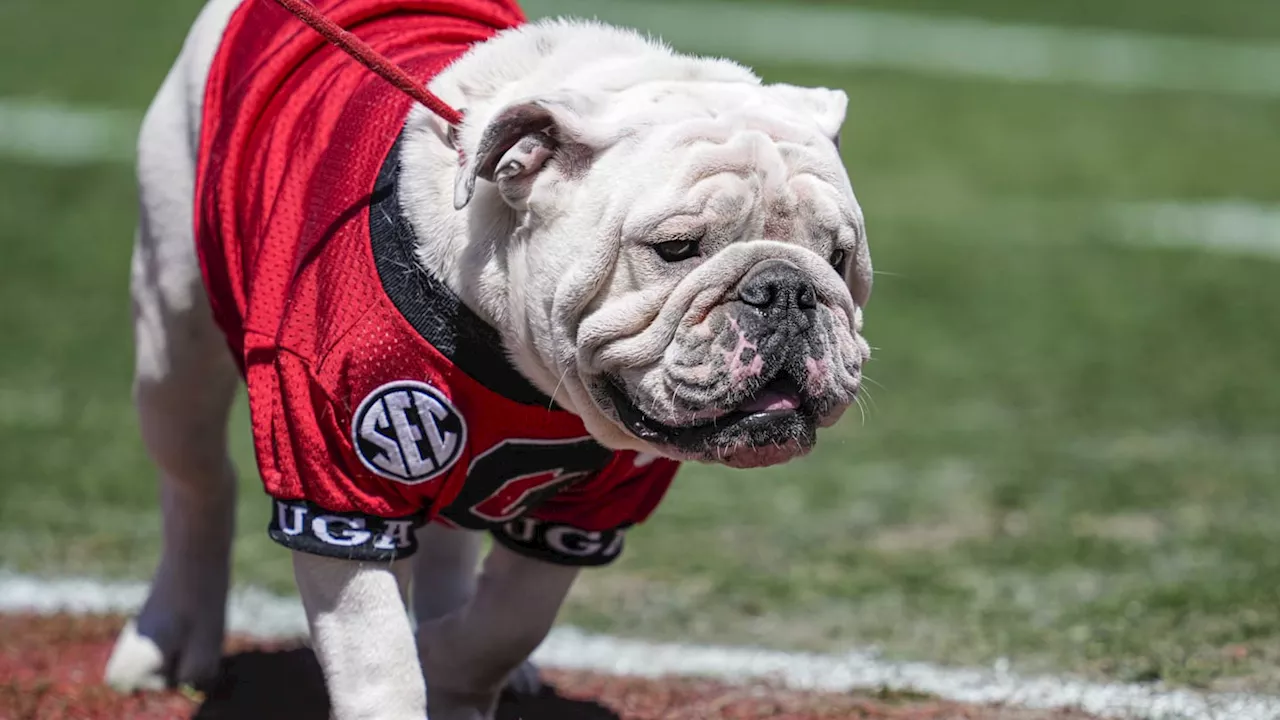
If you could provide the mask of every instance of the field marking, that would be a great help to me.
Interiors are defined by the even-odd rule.
[[[1242,201],[1218,201],[1214,202],[1168,202],[1132,203],[1116,206],[1111,211],[1119,232],[1119,241],[1130,244],[1148,246],[1186,247],[1214,253],[1248,255],[1280,259],[1280,206],[1271,206]]]
[[[922,692],[952,701],[985,704],[1007,704],[1040,709],[1078,708],[1106,718],[1153,720],[1273,720],[1280,716],[1280,698],[1250,694],[1208,693],[1150,685],[1093,683],[1053,676],[1021,676],[1000,665],[992,669],[944,667],[928,663],[887,661],[866,650],[840,654],[793,653],[758,649],[650,642],[589,634],[570,627],[556,627],[533,657],[545,667],[603,672],[627,676],[655,677],[671,675],[712,677],[733,683],[768,680],[796,689],[835,692],[882,689]],[[100,614],[134,612],[145,599],[146,586],[140,583],[102,582],[85,578],[48,579],[0,571],[0,612]],[[230,631],[264,639],[292,639],[306,636],[306,621],[299,601],[254,589],[236,589],[229,602],[228,621]]]
[[[0,98],[0,158],[4,158],[57,166],[106,163],[127,163],[133,160],[137,131],[141,121],[141,115],[122,110],[79,108],[34,99]]]
[[[1280,258],[1280,207],[1241,201],[1178,201],[1112,204],[1105,209],[1120,242],[1144,246],[1170,246],[1194,248],[1210,252]],[[55,166],[132,161],[132,145],[139,118],[120,110],[82,109],[30,100],[0,98],[0,160],[7,158]],[[1062,203],[1034,201],[991,202],[993,211],[1031,212],[1062,209]]]
[[[1280,99],[1280,43],[1232,41],[1103,29],[1003,23],[963,17],[867,10],[835,5],[731,2],[723,0],[526,0],[522,3],[531,16],[576,15],[646,29],[681,50],[762,62],[875,68],[1016,82],[1067,84],[1126,91],[1192,91]]]
[[[970,18],[867,10],[831,5],[741,3],[721,0],[525,0],[530,16],[577,15],[643,28],[682,50],[766,62],[842,67],[872,67],[929,74],[1028,83],[1068,84],[1125,91],[1185,91],[1280,99],[1280,44],[1168,36],[1114,30],[1000,23]],[[124,110],[77,109],[45,101],[0,98],[0,157],[58,164],[130,161],[140,114]]]
[[[951,208],[980,214],[984,221],[998,225],[1010,223],[1017,228],[1029,222],[1044,222],[1050,219],[1060,225],[1060,218],[1079,223],[1078,232],[1082,237],[1102,231],[1109,242],[1144,248],[1184,248],[1212,254],[1280,260],[1280,204],[1237,199],[1203,200],[1104,201],[1056,200],[1016,198],[974,199]],[[896,208],[893,215],[901,218],[905,211]]]

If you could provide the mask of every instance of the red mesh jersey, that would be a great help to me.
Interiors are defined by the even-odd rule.
[[[197,173],[195,228],[200,261],[213,312],[247,381],[258,467],[275,505],[269,531],[278,542],[302,551],[361,559],[401,558],[416,550],[412,529],[427,519],[493,532],[496,539],[518,551],[555,562],[601,565],[621,552],[623,529],[649,516],[678,468],[676,462],[608,451],[590,439],[579,418],[556,407],[508,364],[496,333],[413,260],[411,232],[398,207],[398,136],[412,101],[268,0],[247,0],[232,16],[210,70],[203,112]],[[518,6],[507,0],[317,0],[318,8],[424,83],[477,42],[524,21]]]

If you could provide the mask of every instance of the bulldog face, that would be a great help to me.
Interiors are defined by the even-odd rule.
[[[818,428],[833,424],[855,399],[870,349],[861,335],[863,308],[871,290],[871,264],[862,216],[838,153],[836,140],[847,102],[843,92],[706,78],[646,81],[613,90],[564,92],[509,105],[492,117],[459,179],[455,204],[489,203],[470,212],[507,212],[514,231],[496,258],[505,265],[509,289],[504,322],[516,364],[559,402],[582,417],[590,432],[606,446],[742,467],[773,465],[806,453],[815,445]]]

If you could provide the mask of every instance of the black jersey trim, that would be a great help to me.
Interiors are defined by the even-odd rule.
[[[625,534],[630,524],[615,529],[600,531],[588,531],[563,523],[547,522],[527,516],[489,529],[495,542],[520,555],[558,565],[578,567],[602,567],[612,563],[624,552]]]
[[[375,562],[389,562],[412,556],[418,549],[415,531],[425,523],[425,513],[420,512],[410,516],[395,518],[382,518],[358,512],[333,512],[304,500],[282,500],[272,498],[272,517],[268,524],[268,535],[274,542],[296,551],[338,559]]]
[[[370,203],[370,236],[373,255],[384,292],[400,313],[421,336],[462,371],[490,390],[518,403],[541,406],[550,410],[561,410],[553,401],[535,387],[512,366],[506,355],[500,333],[465,305],[451,289],[418,262],[414,252],[415,235],[401,208],[398,186],[402,138],[398,138],[385,159],[378,176]]]

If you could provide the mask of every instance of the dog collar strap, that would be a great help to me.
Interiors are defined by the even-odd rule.
[[[472,310],[441,280],[415,260],[416,235],[403,212],[399,192],[402,133],[388,151],[375,182],[368,213],[370,247],[383,291],[399,313],[419,335],[451,364],[491,392],[515,403],[542,407],[552,411],[562,411],[561,407],[533,386],[509,361],[500,333]]]
[[[357,61],[427,108],[450,125],[456,127],[462,123],[463,115],[417,82],[403,69],[348,31],[342,28],[305,0],[274,0],[289,11],[331,43],[345,52]]]

